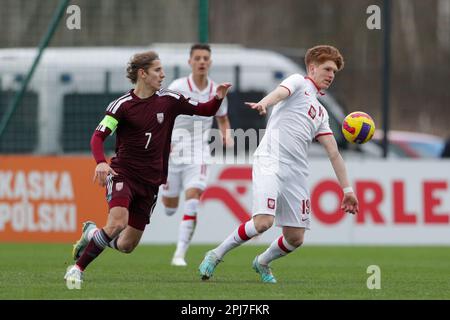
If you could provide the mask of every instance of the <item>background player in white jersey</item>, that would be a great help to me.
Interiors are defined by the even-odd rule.
[[[284,256],[293,251],[303,243],[305,231],[310,228],[310,198],[307,184],[308,168],[307,153],[312,140],[316,139],[322,144],[326,151],[340,185],[343,189],[342,210],[354,214],[358,212],[358,201],[351,187],[348,179],[344,162],[340,154],[334,137],[329,125],[327,112],[317,99],[332,83],[336,72],[342,69],[344,64],[342,55],[333,46],[321,45],[309,49],[306,55],[307,77],[295,74],[284,80],[278,87],[257,103],[246,103],[264,116],[268,107],[274,106],[267,127],[266,134],[255,152],[253,168],[253,218],[240,226],[216,248],[208,252],[200,265],[199,270],[203,280],[210,279],[216,266],[227,252],[270,228],[276,217],[276,224],[282,227],[282,235],[271,243],[268,249],[253,259],[253,267],[263,282],[272,283],[276,282],[269,265],[271,261]]]
[[[210,156],[210,151],[208,141],[208,133],[212,126],[213,121],[212,117],[205,117],[197,116],[191,117],[182,115],[177,117],[173,131],[171,144],[172,150],[169,161],[169,170],[167,182],[162,188],[163,202],[167,215],[171,216],[177,211],[180,193],[185,189],[185,199],[182,220],[180,224],[177,245],[171,264],[177,266],[186,266],[185,256],[196,226],[199,200],[202,193],[206,187],[207,175],[207,163]],[[208,101],[214,96],[217,84],[208,77],[208,72],[212,62],[211,57],[211,50],[209,44],[194,44],[191,48],[188,62],[193,72],[187,77],[180,78],[173,81],[168,88],[181,93],[185,96],[195,99],[200,102]],[[225,99],[216,115],[216,120],[223,138],[223,144],[227,147],[233,147],[233,140],[230,134],[230,125],[227,113],[227,103]]]

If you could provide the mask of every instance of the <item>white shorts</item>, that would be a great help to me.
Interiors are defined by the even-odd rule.
[[[281,226],[301,227],[310,230],[311,215],[309,193],[306,179],[298,170],[294,170],[291,165],[288,165],[267,157],[255,157],[254,161],[252,174],[253,178],[253,216],[260,214],[267,214],[275,216],[275,225]]]
[[[177,164],[169,163],[169,167],[167,180],[166,184],[162,186],[162,195],[166,197],[179,197],[180,193],[184,190],[192,188],[197,188],[203,190],[206,188],[208,175],[207,170],[207,164]]]

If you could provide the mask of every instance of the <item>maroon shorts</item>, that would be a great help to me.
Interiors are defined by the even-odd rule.
[[[157,201],[158,192],[159,188],[155,186],[138,183],[124,177],[108,175],[106,187],[106,197],[110,210],[114,207],[124,207],[128,209],[129,213],[128,225],[143,231],[148,223],[149,224],[151,216]]]

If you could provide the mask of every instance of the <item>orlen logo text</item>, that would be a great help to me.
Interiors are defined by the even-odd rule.
[[[370,223],[381,225],[413,225],[421,223],[427,225],[436,225],[449,224],[450,218],[450,212],[446,212],[442,208],[444,197],[449,197],[448,191],[448,184],[446,180],[423,180],[419,185],[420,194],[409,192],[406,181],[398,179],[390,181],[388,187],[375,179],[355,179],[353,186],[359,201],[359,212],[354,218],[355,223],[360,225]],[[227,207],[232,215],[240,222],[244,222],[250,219],[252,213],[247,209],[251,207],[251,202],[247,205],[242,202],[241,197],[251,190],[252,169],[249,165],[240,167],[229,167],[222,170],[218,176],[216,183],[212,183],[205,191],[202,197],[202,202],[211,201],[220,201]],[[336,180],[328,179],[321,179],[311,186],[311,200],[312,212],[318,222],[328,225],[338,224],[348,215],[340,209],[340,204],[343,194],[341,188]],[[411,210],[407,204],[413,197],[420,197],[418,202],[422,205]],[[334,209],[324,205],[323,197],[334,198]],[[235,190],[230,190],[225,182],[235,182]]]

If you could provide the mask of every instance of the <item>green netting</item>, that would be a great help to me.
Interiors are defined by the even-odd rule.
[[[38,114],[37,110],[38,98],[37,94],[33,92],[26,92],[21,103],[18,107],[10,120],[10,122],[3,135],[0,139],[0,153],[30,153],[34,151],[37,146],[38,136]],[[3,116],[8,105],[15,95],[15,91],[0,91],[0,118]]]
[[[124,93],[97,94],[68,94],[64,96],[63,115],[63,129],[61,141],[64,152],[86,152],[90,150],[90,139],[95,129],[104,117],[106,108],[110,102],[116,99]],[[110,152],[114,150],[115,140],[115,135],[107,138],[105,142],[105,152]]]

